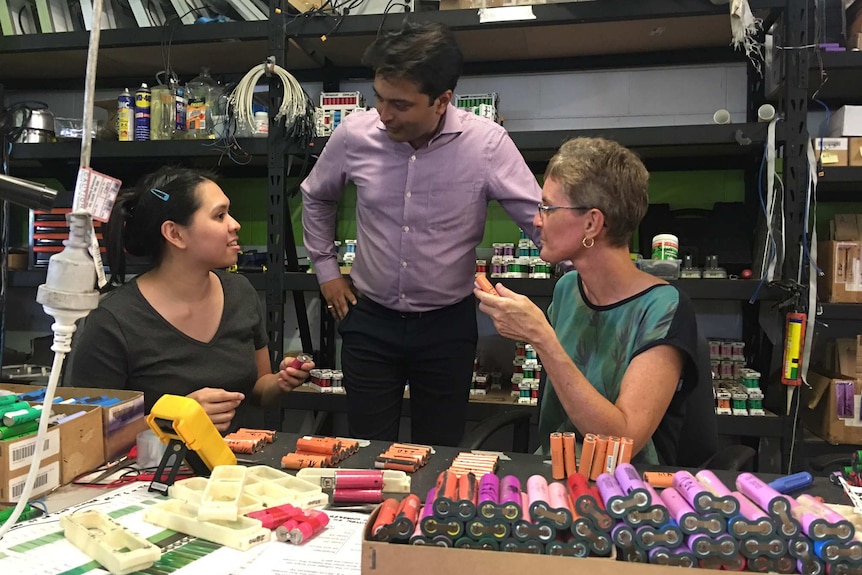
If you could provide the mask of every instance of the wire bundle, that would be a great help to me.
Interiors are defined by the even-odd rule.
[[[272,64],[272,73],[277,75],[281,81],[283,89],[282,103],[273,119],[277,123],[284,117],[285,125],[290,126],[297,120],[307,117],[311,109],[308,96],[294,76],[279,66]],[[249,130],[254,127],[254,120],[252,108],[254,89],[261,77],[266,71],[268,64],[261,64],[252,68],[240,81],[228,96],[228,102],[239,127],[240,131]]]

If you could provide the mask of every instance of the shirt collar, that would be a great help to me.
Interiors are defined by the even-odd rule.
[[[443,134],[456,134],[462,132],[464,129],[462,119],[459,114],[459,110],[450,103],[447,106],[442,126],[432,138],[431,141]],[[378,117],[377,128],[385,131],[386,127]]]

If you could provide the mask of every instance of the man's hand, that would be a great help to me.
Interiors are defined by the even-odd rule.
[[[244,394],[237,392],[230,392],[223,389],[215,388],[203,388],[191,393],[187,396],[197,401],[208,415],[221,434],[227,431],[233,418],[236,413],[236,409],[245,397]]]
[[[356,294],[354,293],[350,284],[345,278],[341,277],[324,283],[320,285],[320,290],[326,304],[326,309],[331,313],[333,317],[339,320],[343,319],[346,315],[351,305],[357,304]]]

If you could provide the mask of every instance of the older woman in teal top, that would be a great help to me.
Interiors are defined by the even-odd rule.
[[[663,280],[636,269],[629,255],[630,238],[648,209],[648,171],[632,152],[614,142],[601,139],[578,138],[565,143],[551,160],[546,171],[542,200],[533,222],[542,234],[541,259],[554,263],[570,260],[576,270],[562,277],[557,283],[547,316],[526,297],[497,284],[498,297],[474,290],[482,311],[490,316],[501,335],[533,345],[548,377],[541,406],[539,426],[541,449],[547,454],[550,432],[571,431],[633,438],[636,462],[673,464],[685,410],[685,398],[698,382],[696,359],[697,330],[693,308],[686,296]]]

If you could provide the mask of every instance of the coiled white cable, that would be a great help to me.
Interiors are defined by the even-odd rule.
[[[228,98],[229,104],[235,112],[237,123],[241,131],[254,129],[254,120],[252,108],[254,89],[260,78],[264,75],[268,64],[261,64],[252,68],[239,82]],[[277,123],[283,117],[287,126],[298,117],[304,116],[307,111],[306,107],[307,97],[299,82],[288,72],[279,66],[272,65],[273,73],[278,75],[282,83],[283,88],[282,103],[274,118]]]

